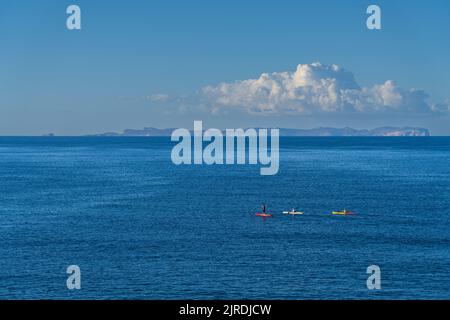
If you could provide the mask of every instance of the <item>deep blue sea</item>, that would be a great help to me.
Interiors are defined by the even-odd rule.
[[[260,176],[259,166],[175,166],[170,159],[172,144],[168,138],[85,137],[81,138],[47,137],[2,137],[0,144],[0,298],[7,299],[450,299],[450,138],[438,137],[392,138],[281,138],[280,171],[276,176]],[[68,290],[66,268],[73,263],[81,268],[81,290]],[[381,290],[367,290],[367,267],[374,264],[381,267]],[[264,220],[255,216],[263,201],[275,217]],[[332,216],[329,211],[346,208],[358,212],[353,216]],[[305,212],[304,216],[285,216],[280,213],[293,207]]]

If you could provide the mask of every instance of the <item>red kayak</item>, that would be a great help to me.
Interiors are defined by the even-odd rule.
[[[256,216],[263,217],[272,217],[272,214],[266,213],[258,213],[260,212],[256,213]]]

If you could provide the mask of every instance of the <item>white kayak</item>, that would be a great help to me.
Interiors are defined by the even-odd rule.
[[[283,214],[292,215],[301,215],[305,214],[303,212],[295,211],[283,211]]]

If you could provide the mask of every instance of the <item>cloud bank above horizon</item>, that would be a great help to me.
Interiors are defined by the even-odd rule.
[[[336,65],[325,65],[318,62],[310,64],[299,64],[294,72],[284,72],[264,73],[257,79],[240,80],[230,83],[221,83],[215,86],[205,86],[201,91],[202,100],[210,107],[211,112],[219,114],[228,110],[239,110],[256,115],[334,115],[339,113],[374,114],[396,114],[401,115],[440,114],[449,113],[450,105],[449,101],[438,104],[432,104],[428,102],[429,96],[425,91],[418,89],[405,89],[400,87],[392,80],[388,80],[381,84],[377,84],[370,87],[361,87],[356,81],[353,73]]]

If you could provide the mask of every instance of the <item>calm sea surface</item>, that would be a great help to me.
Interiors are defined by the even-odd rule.
[[[0,138],[0,298],[53,299],[239,299],[450,299],[450,138],[281,138],[279,175],[260,177],[258,166],[174,166],[169,157],[173,145],[168,138],[40,138]],[[81,266],[82,290],[69,291],[66,286],[66,268],[73,264]],[[374,264],[381,267],[382,290],[372,291],[366,288],[367,267]],[[264,220],[254,216],[264,201],[275,217]],[[358,212],[356,216],[332,216],[329,211],[346,208]],[[284,217],[281,212],[292,207],[305,211],[305,216]]]

